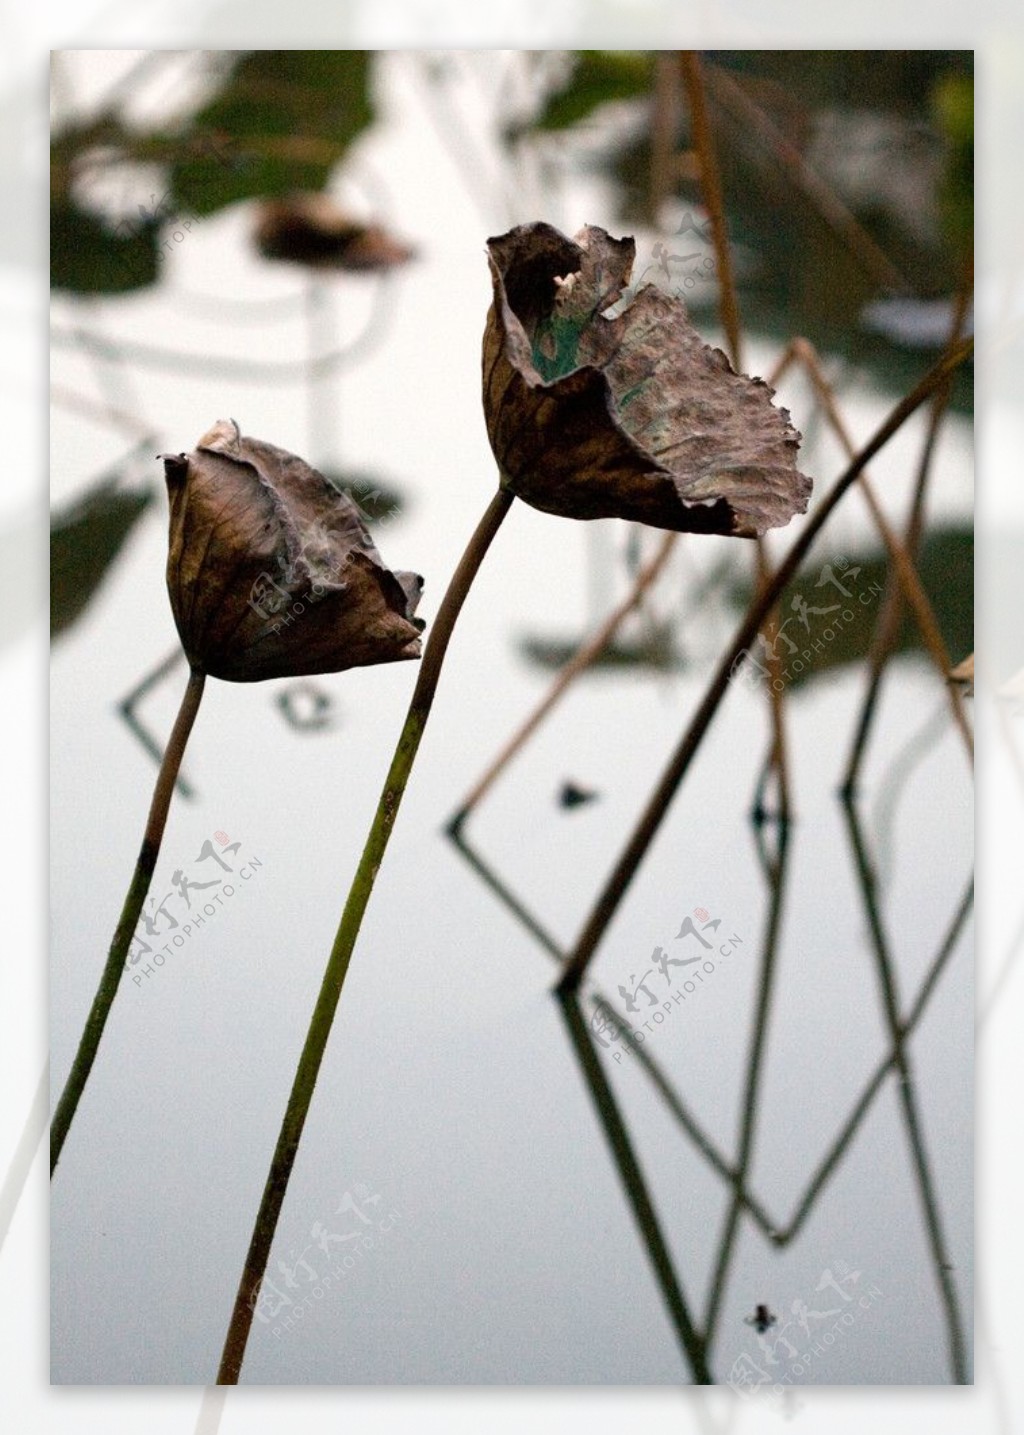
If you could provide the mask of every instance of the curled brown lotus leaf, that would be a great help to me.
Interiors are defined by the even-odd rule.
[[[761,380],[736,374],[723,352],[704,343],[689,321],[682,301],[652,286],[642,287],[620,313],[608,314],[628,285],[636,252],[633,239],[615,240],[599,227],[587,226],[572,241],[548,224],[534,222],[487,241],[494,292],[483,345],[484,410],[489,436],[505,485],[531,505],[554,514],[576,518],[618,517],[667,529],[754,537],[806,510],[812,482],[795,467],[800,438],[784,409],[772,405],[773,390]]]
[[[422,623],[413,616],[423,587],[420,576],[387,570],[362,522],[355,504],[300,458],[269,443],[242,436],[235,422],[220,420],[199,441],[193,453],[163,456],[170,504],[170,541],[167,571],[168,592],[179,635],[191,665],[212,676],[239,682],[334,672],[354,667],[419,657]]]

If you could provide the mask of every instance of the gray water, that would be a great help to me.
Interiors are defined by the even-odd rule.
[[[652,1069],[610,1037],[585,987],[575,1034],[551,992],[554,964],[441,830],[465,792],[550,679],[519,652],[523,635],[578,636],[598,618],[597,597],[623,592],[620,527],[563,523],[515,504],[457,627],[431,721],[354,957],[270,1263],[277,1291],[254,1324],[243,1379],[266,1384],[689,1384],[694,1374],[686,1321],[703,1333],[712,1307],[711,1378],[817,1384],[942,1384],[969,1375],[972,1268],[972,996],[968,920],[936,975],[932,966],[962,905],[971,869],[971,776],[935,674],[917,657],[899,659],[886,686],[858,809],[871,883],[859,877],[853,835],[835,794],[863,693],[861,670],[837,668],[791,694],[787,706],[795,818],[780,883],[767,880],[749,813],[768,735],[765,697],[735,684],[592,966],[594,981],[639,1030]],[[316,680],[331,705],[328,728],[297,733],[274,701],[287,684],[209,685],[185,764],[196,799],[174,802],[153,893],[174,893],[174,874],[220,883],[221,905],[150,974],[126,978],[52,1191],[52,1379],[59,1383],[203,1383],[212,1380],[274,1140],[322,970],[415,675],[406,664]],[[481,220],[423,132],[409,133],[400,85],[372,156],[401,200],[400,229],[425,240],[423,258],[397,285],[380,346],[323,392],[312,433],[302,391],[128,368],[112,378],[170,449],[187,448],[219,416],[323,463],[329,456],[395,479],[409,506],[377,534],[387,563],[425,573],[427,622],[495,480],[478,404],[478,352],[488,293]],[[751,562],[748,545],[687,537],[652,601],[676,626],[685,668],[604,671],[578,682],[478,811],[467,832],[474,849],[560,945],[570,945],[703,690],[735,618],[692,594],[719,558]],[[116,703],[176,641],[161,577],[166,544],[161,496],[83,618],[54,651],[52,700],[52,1052],[55,1089],[67,1071],[131,870],[155,774],[151,760],[114,712]],[[237,213],[190,237],[159,294],[108,306],[101,322],[126,337],[250,356],[302,355],[301,282],[246,257]],[[903,1075],[889,1069],[798,1231],[786,1236],[809,1186],[893,1048],[881,993],[890,978],[904,1018],[932,974]],[[54,430],[54,499],[69,499],[125,442],[58,409]],[[938,458],[933,518],[969,516],[969,432],[954,420]],[[181,291],[255,298],[298,296],[294,323],[233,328],[215,308],[186,307]],[[912,423],[874,467],[895,514],[905,501],[922,427]],[[871,527],[851,496],[814,560],[867,548]],[[657,969],[655,948],[676,959],[697,954],[694,937],[676,937],[687,915],[717,948],[699,988],[679,991],[693,967]],[[723,1258],[734,1187],[707,1152],[734,1171],[749,1112],[746,1194],[765,1220],[742,1214]],[[179,669],[143,703],[146,723],[165,736],[185,677]],[[852,421],[869,434],[893,401],[853,382],[847,392]],[[334,295],[340,332],[357,334],[372,300],[351,280]],[[822,489],[840,467],[835,444],[812,436],[803,463]],[[99,379],[88,359],[67,350],[56,359],[62,381],[89,390]],[[572,811],[555,800],[566,779],[600,794]],[[749,1320],[762,1303],[776,1316],[766,1355]],[[206,842],[240,873],[231,896],[217,859],[199,859]],[[797,383],[782,393],[800,425],[807,396]],[[754,342],[748,363],[764,373],[773,351]]]

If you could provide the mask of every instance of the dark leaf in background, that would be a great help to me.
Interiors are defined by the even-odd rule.
[[[242,53],[216,96],[194,116],[188,127],[189,153],[171,166],[170,177],[177,212],[207,215],[237,201],[255,197],[284,197],[296,191],[323,189],[333,167],[351,143],[374,119],[369,90],[372,52],[357,50],[267,50]]]
[[[117,477],[104,480],[71,506],[51,516],[50,557],[51,637],[60,634],[78,618],[96,592],[108,568],[121,550],[136,522],[153,498],[153,489],[117,490]]]
[[[288,261],[316,269],[367,273],[385,271],[408,262],[416,251],[388,233],[381,225],[353,220],[325,194],[309,193],[266,202],[259,210],[254,231],[254,242],[260,254],[267,259]]]
[[[356,504],[363,522],[370,526],[379,523],[390,521],[401,514],[405,506],[405,500],[400,491],[369,473],[341,471],[325,468],[320,471],[332,486],[348,497]]]
[[[940,77],[936,82],[932,96],[932,112],[937,127],[944,136],[948,145],[945,168],[939,194],[941,216],[946,237],[958,253],[968,257],[973,251],[974,225],[974,93],[973,76],[950,73]]]
[[[903,115],[916,120],[926,118],[936,75],[973,66],[973,51],[960,49],[851,50],[774,49],[710,50],[704,54],[709,64],[720,64],[762,86],[772,85],[798,96],[801,102],[814,108],[831,107],[853,110],[877,110]]]
[[[50,267],[52,288],[86,294],[118,294],[138,290],[156,282],[159,274],[158,238],[159,224],[154,219],[122,225],[120,232],[96,215],[69,202],[60,202],[51,206],[50,225]]]
[[[653,59],[652,54],[639,51],[585,51],[576,53],[571,72],[563,85],[548,95],[539,114],[529,128],[548,131],[562,129],[575,124],[591,115],[598,107],[608,102],[649,96],[651,87]]]
[[[848,557],[846,569],[835,568],[835,576],[851,595],[847,600],[831,581],[821,584],[822,566],[807,569],[782,595],[772,639],[788,685],[794,687],[824,673],[865,659],[880,612],[889,565],[887,555],[878,552]],[[974,650],[973,623],[974,550],[972,529],[937,528],[923,538],[916,567],[931,603],[948,652],[958,655]],[[905,610],[896,651],[921,650],[920,635],[912,617]],[[840,615],[852,612],[853,618],[832,629],[829,614],[808,612],[809,629],[804,628],[797,614],[802,603],[810,610],[839,604]],[[736,580],[727,591],[730,602],[739,610],[745,609],[753,595],[749,583]],[[763,664],[763,650],[759,641],[750,651]],[[790,642],[797,644],[797,653],[791,651]]]
[[[766,128],[773,127],[853,213],[857,223],[906,279],[917,298],[952,297],[962,282],[972,231],[973,147],[973,52],[966,50],[858,51],[705,51],[705,73],[730,239],[735,247],[740,306],[745,327],[785,343],[796,332],[807,336],[819,350],[842,354],[877,377],[890,393],[904,391],[916,381],[915,360],[875,333],[866,334],[857,323],[864,307],[893,289],[883,276],[859,258],[801,188]],[[637,105],[635,122],[622,127],[595,115],[605,144],[595,158],[612,189],[610,200],[620,224],[674,231],[679,216],[704,202],[698,175],[686,160],[692,144],[688,111],[680,90],[670,122],[672,158],[669,204],[652,213],[652,107]],[[725,106],[714,82],[724,77],[759,109],[766,124]],[[715,284],[685,293],[693,313],[716,313]],[[971,374],[965,365],[954,379],[954,407],[969,412],[972,404]],[[582,161],[595,160],[590,140]],[[650,253],[640,252],[641,267],[651,262]]]
[[[589,670],[632,668],[664,672],[683,666],[676,642],[674,622],[668,621],[647,624],[643,635],[634,639],[619,637],[604,647],[589,666]],[[531,635],[520,637],[517,645],[521,654],[528,662],[542,669],[558,671],[576,656],[582,644],[592,635],[583,631],[579,636],[560,639]]]
[[[878,551],[848,558],[842,567],[833,559],[834,576],[852,596],[847,600],[831,582],[821,584],[822,564],[808,569],[784,592],[771,636],[789,687],[797,687],[815,677],[865,659],[879,615],[888,569],[887,555]],[[949,653],[955,657],[973,649],[973,531],[965,528],[938,528],[923,539],[917,566]],[[647,623],[636,638],[620,637],[599,655],[592,668],[632,668],[656,671],[685,670],[689,664],[676,619]],[[745,611],[753,596],[749,581],[731,564],[716,569],[698,592],[687,599],[687,610]],[[523,658],[541,669],[558,671],[570,661],[590,634],[586,631],[560,639],[527,634],[516,643]],[[796,598],[810,610],[836,604],[854,617],[831,629],[829,613],[809,613],[810,630],[805,630],[793,605]],[[924,651],[914,619],[904,614],[897,650],[904,653]],[[751,656],[764,666],[764,651],[759,641],[751,646]],[[795,665],[789,643],[796,645],[800,661]],[[752,664],[752,680],[758,679]]]

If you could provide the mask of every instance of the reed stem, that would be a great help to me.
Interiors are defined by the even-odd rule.
[[[143,839],[129,888],[72,1067],[51,1123],[51,1179],[57,1165],[94,1062],[108,1017],[116,995],[128,953],[145,901],[159,854],[170,804],[182,759],[198,710],[205,683],[205,673],[192,669],[172,731],[160,765]]]
[[[460,610],[489,547],[513,500],[511,493],[501,488],[492,500],[471,539],[445,593],[425,648],[409,709],[338,928],[302,1050],[256,1219],[226,1337],[216,1384],[237,1384],[260,1290],[281,1211],[340,996],[360,927],[400,806],[434,698],[444,656]]]
[[[557,988],[564,993],[577,990],[590,961],[661,824],[669,806],[692,761],[737,670],[748,655],[749,645],[786,586],[791,582],[811,546],[843,496],[856,481],[863,469],[910,417],[973,352],[973,340],[965,340],[945,353],[915,388],[897,406],[822,501],[769,581],[755,596],[704,697],[587,920],[566,963]]]

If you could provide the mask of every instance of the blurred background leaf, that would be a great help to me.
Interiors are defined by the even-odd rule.
[[[965,527],[937,527],[923,537],[915,566],[931,603],[947,650],[957,656],[974,651],[973,593],[974,589],[973,530]],[[799,672],[787,662],[787,654],[779,648],[780,661],[787,670],[786,685],[796,687],[827,672],[862,660],[868,652],[883,600],[879,592],[870,603],[851,601],[843,605],[854,613],[854,620],[832,629],[832,638],[820,641],[828,623],[827,617],[817,618],[809,637],[820,640],[817,649],[812,642],[800,642],[801,657],[806,650],[811,654]],[[888,553],[879,550],[861,555],[850,555],[847,560],[859,570],[855,585],[857,596],[872,592],[872,584],[883,591],[889,571]],[[781,616],[791,613],[793,600],[797,596],[812,608],[823,602],[819,566],[805,570],[783,593],[778,607]],[[905,607],[895,652],[924,651],[918,629]],[[754,593],[750,583],[734,578],[727,590],[729,601],[738,612],[745,611]],[[836,601],[834,592],[826,601]]]
[[[364,521],[370,525],[392,520],[400,515],[405,506],[404,496],[395,486],[367,472],[345,472],[325,467],[322,472],[333,486],[350,497],[359,507]]]
[[[948,240],[959,252],[970,253],[973,246],[974,208],[974,89],[972,76],[948,73],[936,80],[932,95],[932,111],[937,128],[945,135],[948,145],[947,159],[940,192],[941,213]]]
[[[51,277],[54,288],[81,294],[121,294],[155,284],[161,276],[161,230],[188,215],[206,216],[239,201],[255,198],[279,198],[296,191],[321,191],[348,147],[374,119],[371,91],[373,51],[266,50],[218,56],[213,72],[214,92],[194,114],[160,129],[143,130],[129,125],[114,105],[95,118],[57,128],[51,140]],[[144,198],[132,211],[108,211],[109,193],[98,199],[91,188],[84,199],[81,179],[144,166]]]
[[[973,51],[939,49],[914,51],[709,51],[704,55],[709,111],[716,144],[744,328],[783,341],[800,332],[818,348],[870,369],[890,392],[908,388],[919,375],[923,348],[939,351],[949,331],[933,320],[925,343],[914,305],[947,301],[952,323],[952,300],[970,269],[973,231]],[[533,144],[541,131],[579,127],[580,150],[611,185],[611,202],[622,226],[682,235],[702,221],[702,194],[676,53],[579,51],[568,72],[541,97],[531,120],[509,133],[519,144]],[[717,294],[712,263],[700,284],[687,286],[682,296],[699,320],[716,318]],[[884,333],[863,319],[873,304],[899,295],[904,301]],[[842,227],[800,179],[802,166],[850,218]],[[965,368],[955,379],[954,407],[970,411],[973,375]],[[598,114],[602,103],[634,100],[632,118]],[[661,186],[652,183],[657,143],[663,148]],[[646,259],[638,239],[638,276]]]
[[[637,636],[620,635],[602,649],[590,665],[591,670],[610,669],[643,669],[655,671],[666,671],[685,666],[676,639],[676,624],[670,619],[659,621],[646,621],[642,633]],[[584,631],[574,636],[548,637],[538,634],[525,634],[517,641],[518,650],[529,664],[544,670],[559,671],[574,657],[589,634]]]
[[[83,294],[119,294],[143,288],[156,282],[159,275],[158,246],[159,223],[150,219],[137,226],[128,226],[128,233],[118,233],[102,218],[69,200],[51,205],[50,230],[51,287]]]
[[[650,92],[654,59],[649,53],[633,51],[594,51],[576,51],[572,57],[570,69],[563,83],[549,92],[539,113],[531,122],[529,128],[541,131],[560,130],[587,118],[601,105],[618,100],[646,97]]]
[[[320,190],[351,143],[374,119],[369,90],[372,51],[267,50],[240,54],[217,95],[196,114],[185,132],[190,143],[186,157],[171,165],[170,180],[176,210],[206,215],[245,198],[284,196],[295,190]]]
[[[101,481],[70,507],[51,515],[50,555],[51,563],[51,637],[61,634],[77,620],[97,591],[106,572],[121,550],[138,520],[153,499],[153,489],[117,490],[119,477],[115,475]]]

